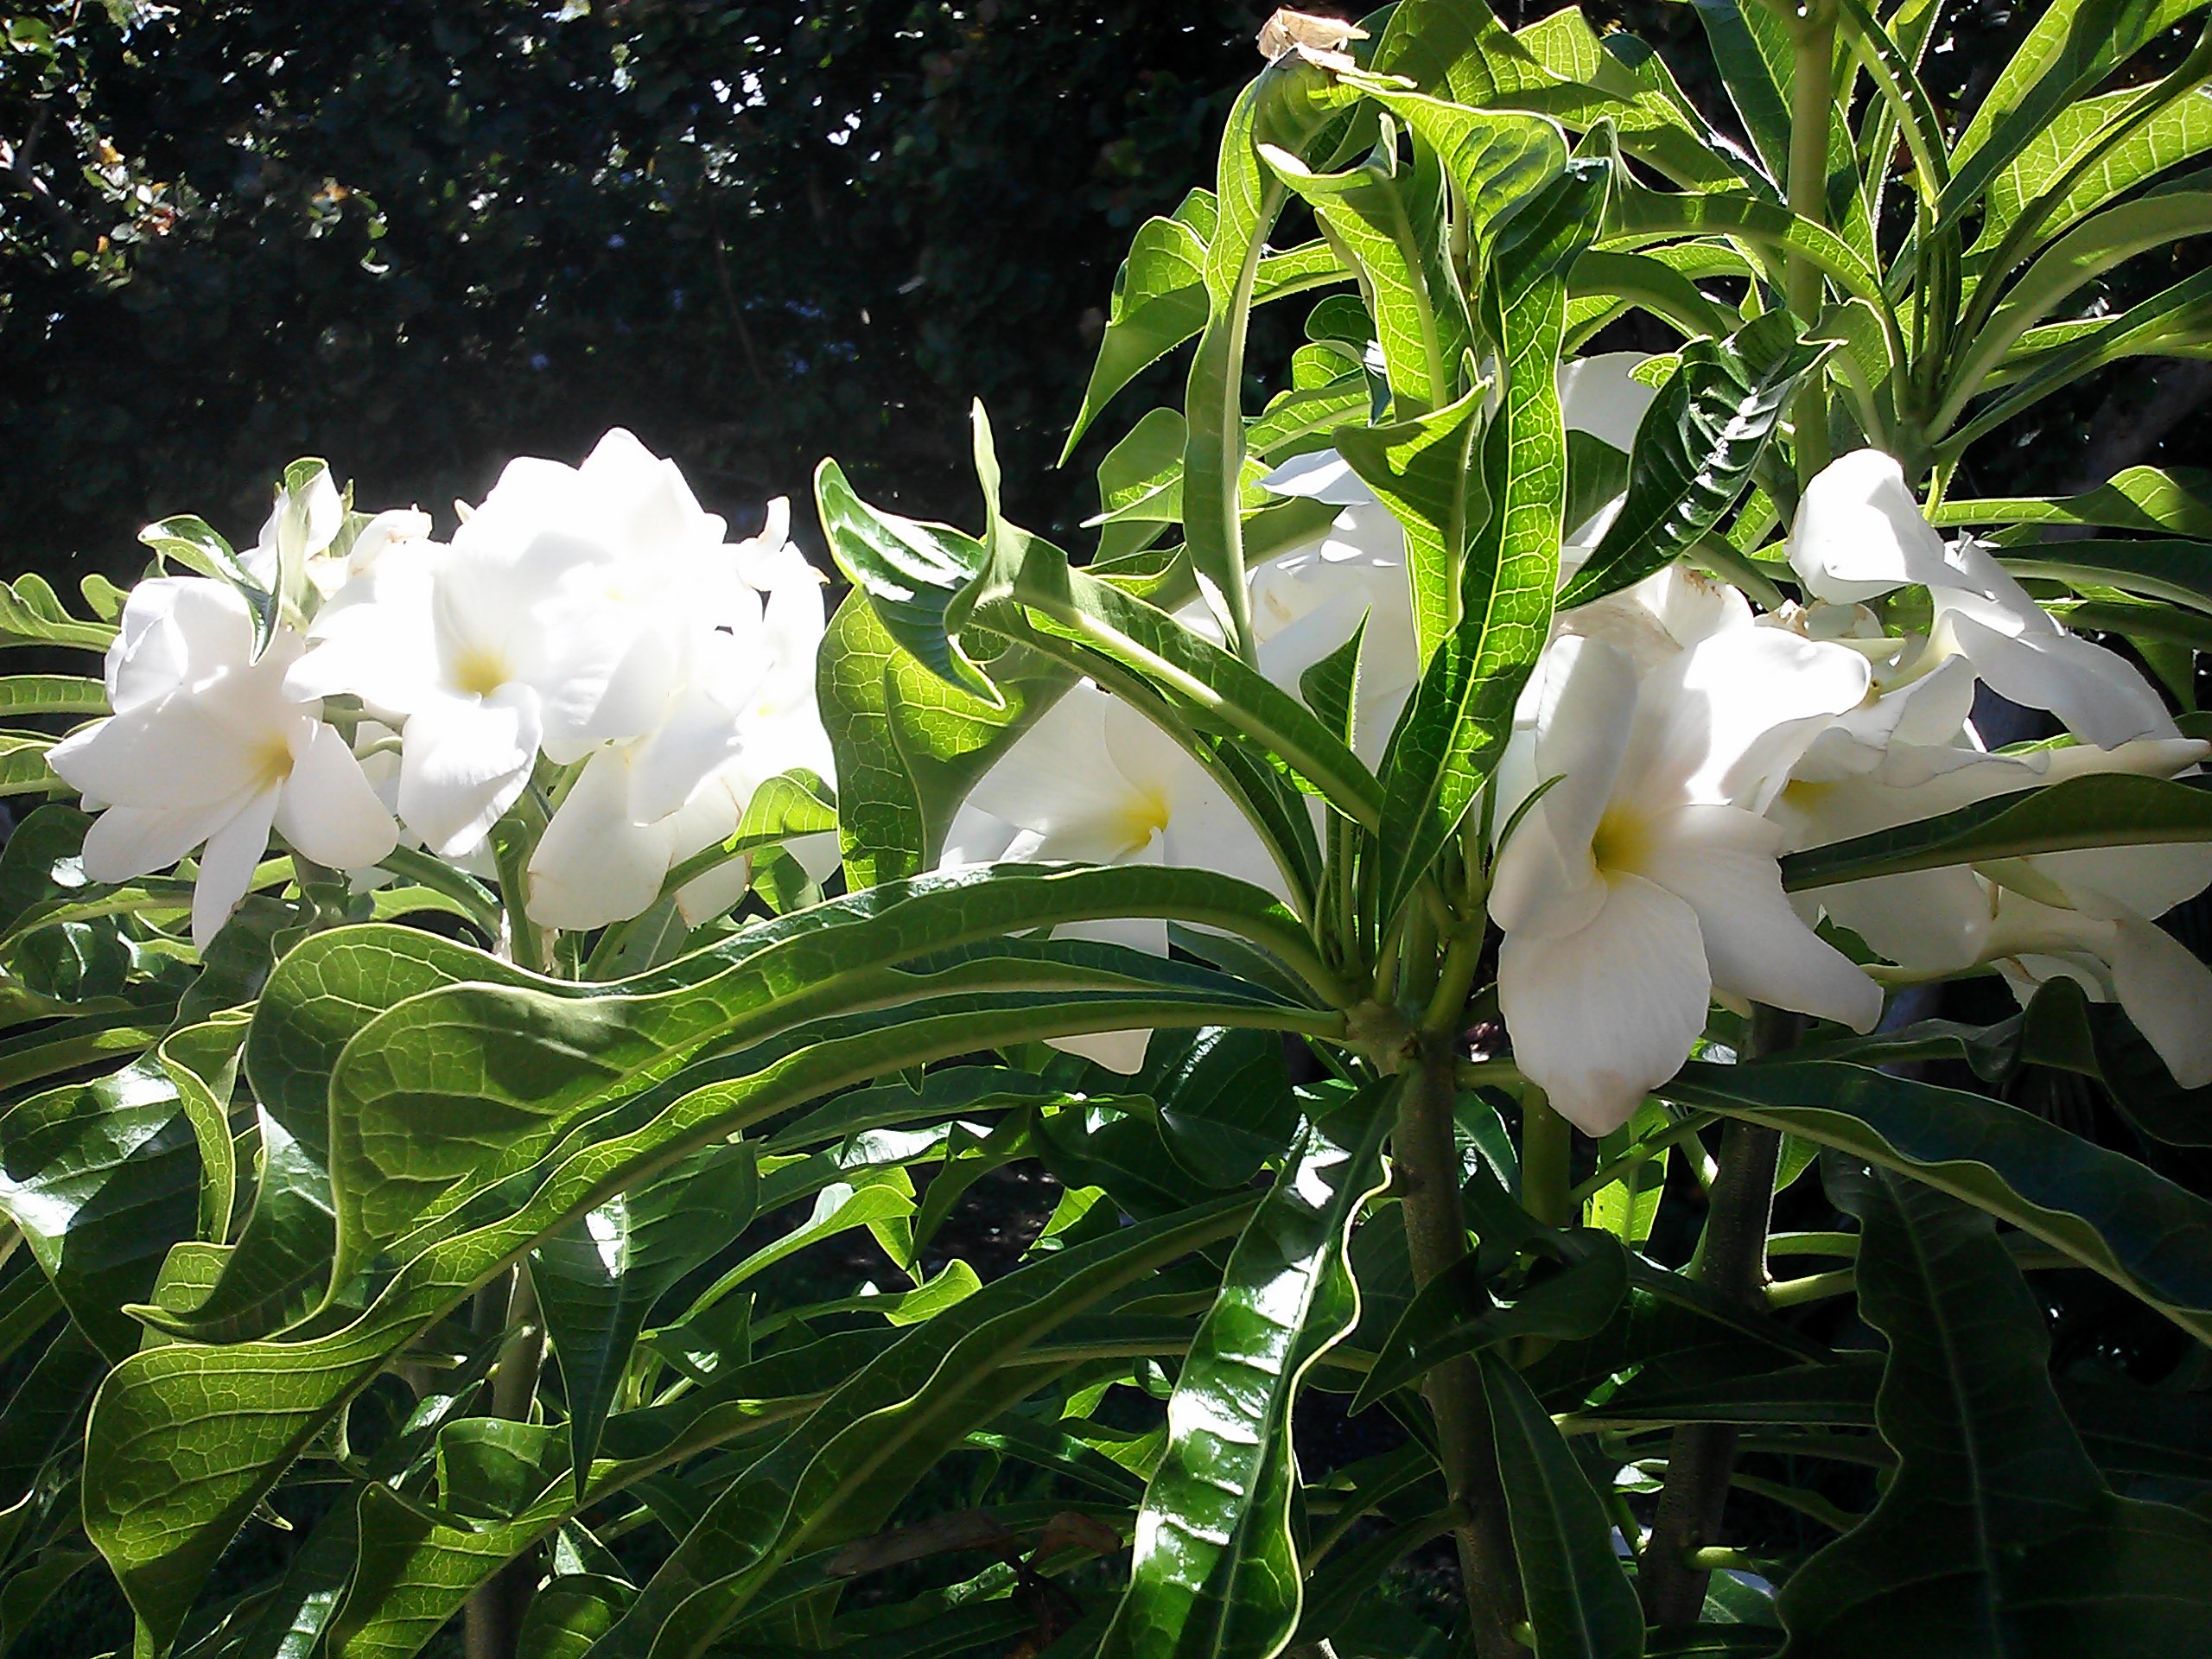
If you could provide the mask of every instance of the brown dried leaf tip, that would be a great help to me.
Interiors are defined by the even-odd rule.
[[[1271,64],[1293,53],[1325,69],[1338,72],[1351,70],[1357,66],[1344,48],[1351,41],[1369,38],[1366,31],[1345,20],[1287,10],[1277,10],[1263,26],[1257,39],[1258,50]]]

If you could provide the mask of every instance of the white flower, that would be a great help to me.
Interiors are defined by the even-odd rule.
[[[1284,884],[1264,843],[1221,786],[1167,734],[1088,681],[1072,686],[1023,734],[976,785],[950,828],[941,868],[995,861],[1077,861],[1101,864],[1147,864],[1211,868],[1283,894]],[[1126,1074],[1141,1067],[1148,1032],[1119,1031],[1053,1039],[1056,1046]],[[1167,925],[1156,918],[1090,922],[1062,928],[1059,936],[1114,942],[1162,957],[1167,953]]]
[[[2037,985],[2061,972],[2081,982],[2096,999],[2118,1001],[2184,1087],[2212,1083],[2212,970],[2153,925],[2156,918],[2212,884],[2212,845],[2196,842],[2078,849],[1915,872],[1821,888],[1804,897],[1908,975],[1932,978],[1994,964],[2024,1001]],[[2177,737],[2131,741],[2108,751],[2082,744],[1993,756],[1968,747],[1896,748],[1878,770],[1823,781],[1792,781],[1773,809],[1795,848],[1812,847],[1930,817],[1978,800],[2079,777],[2125,772],[2171,778],[2212,756],[2212,744]]]
[[[246,569],[264,588],[273,591],[285,567],[304,570],[336,540],[345,524],[345,504],[326,466],[312,462],[314,469],[299,489],[279,486],[270,515],[263,525],[255,546],[240,556]]]
[[[284,681],[302,645],[297,635],[280,631],[257,663],[251,660],[253,626],[245,600],[226,584],[199,578],[153,578],[131,590],[105,664],[111,715],[71,734],[49,753],[52,769],[101,811],[83,845],[86,872],[94,881],[119,882],[167,867],[203,845],[192,914],[193,940],[204,950],[245,894],[273,826],[301,855],[347,871],[372,866],[393,849],[397,831],[342,734],[321,722],[320,700],[291,694]]]
[[[741,626],[747,614],[720,518],[702,512],[675,468],[620,430],[609,433],[580,468],[527,458],[510,462],[496,488],[446,546],[419,540],[393,545],[315,617],[313,650],[293,674],[300,693],[352,692],[404,731],[399,809],[405,823],[442,856],[461,855],[477,847],[527,784],[538,753],[561,766],[578,761],[603,743],[633,740],[668,725],[670,702],[696,677],[696,655],[716,627]],[[667,791],[678,804],[718,758],[686,747],[689,775]]]
[[[632,741],[607,746],[593,753],[550,822],[531,861],[529,912],[540,924],[578,931],[630,918],[655,901],[673,865],[735,833],[754,791],[772,776],[800,767],[833,779],[833,758],[815,698],[815,656],[826,626],[821,580],[787,540],[788,504],[779,499],[762,536],[730,551],[741,583],[741,625],[691,645],[692,679],[671,690],[659,725]],[[693,926],[731,908],[751,881],[751,861],[741,857],[685,885],[677,894],[679,911]],[[795,838],[787,847],[813,880],[821,880],[837,862],[836,836],[827,834]]]
[[[1358,673],[1353,748],[1370,765],[1378,764],[1395,722],[1421,676],[1407,549],[1402,527],[1337,451],[1324,450],[1294,458],[1263,478],[1262,486],[1274,495],[1313,499],[1342,509],[1325,535],[1255,566],[1250,574],[1251,615],[1259,668],[1272,682],[1297,695],[1305,671],[1344,645],[1365,620]],[[1575,360],[1560,366],[1558,385],[1566,429],[1586,431],[1625,451],[1656,392],[1630,376],[1643,355],[1627,352]],[[1570,534],[1562,558],[1562,582],[1596,543],[1619,504],[1618,498]],[[1201,602],[1178,613],[1185,625],[1218,642],[1219,632],[1209,609]]]
[[[1640,673],[1630,655],[1602,639],[1568,633],[1548,649],[1522,706],[1529,717],[1500,780],[1499,828],[1544,779],[1559,779],[1531,804],[1497,855],[1490,913],[1506,934],[1499,962],[1499,998],[1518,1065],[1572,1122],[1595,1136],[1625,1123],[1645,1092],[1675,1074],[1704,1027],[1712,995],[1758,1001],[1869,1029],[1880,1014],[1879,988],[1797,918],[1779,885],[1783,831],[1759,814],[1821,725],[1864,696],[1866,662],[1841,647],[1807,641],[1779,628],[1726,627]]]
[[[2155,690],[2125,658],[2065,631],[1983,547],[1964,537],[1947,547],[1916,504],[1897,461],[1878,450],[1862,449],[1838,459],[1812,480],[1804,492],[1789,538],[1789,562],[1811,594],[1831,603],[1859,603],[1911,583],[1929,588],[1936,616],[1926,646],[1905,669],[1906,678],[1928,671],[1950,657],[1963,656],[1991,690],[2022,706],[2048,710],[2082,740],[2107,749],[2134,738],[2173,736],[2175,728]]]

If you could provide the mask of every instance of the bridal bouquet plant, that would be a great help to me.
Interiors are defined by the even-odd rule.
[[[968,529],[881,512],[825,461],[812,506],[849,592],[833,613],[777,501],[741,540],[636,437],[612,431],[580,467],[520,459],[456,522],[361,507],[321,461],[294,463],[250,548],[188,517],[150,525],[145,579],[68,607],[35,575],[0,591],[7,641],[98,656],[100,677],[15,676],[0,780],[26,810],[0,857],[0,1205],[22,1250],[0,1279],[0,1645],[77,1574],[112,1577],[147,1659],[400,1659],[461,1638],[470,1659],[670,1659],[715,1653],[1164,1655],[2183,1655],[2212,1617],[2212,1203],[2189,1184],[2212,1139],[2212,972],[2159,919],[2212,883],[2194,650],[2212,641],[2212,501],[2191,477],[2137,467],[2082,495],[1977,498],[1972,457],[2044,398],[2121,358],[2212,353],[2202,273],[2117,312],[2093,302],[2107,269],[2212,227],[2206,44],[2184,0],[2051,4],[1977,108],[1951,118],[1920,84],[1936,3],[1699,6],[1749,149],[1711,129],[1648,48],[1566,10],[1510,33],[1476,0],[1406,0],[1355,25],[1280,14],[1226,125],[1214,183],[1138,230],[1074,430],[1119,423],[1079,557],[1009,522],[982,410]],[[1023,1173],[1048,1198],[1010,1237],[963,1224]],[[1661,355],[1585,350],[1631,309],[1681,336]],[[1188,346],[1182,405],[1135,411],[1123,389]],[[1259,306],[1303,320],[1287,365],[1247,353]],[[2088,1304],[2108,1334],[2054,1357],[2049,1311]]]

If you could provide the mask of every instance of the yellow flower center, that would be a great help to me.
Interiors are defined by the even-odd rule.
[[[294,758],[288,741],[282,734],[270,734],[260,741],[254,753],[255,771],[264,787],[288,779],[294,765]]]
[[[1594,862],[1601,872],[1634,872],[1645,861],[1650,845],[1648,827],[1639,815],[1618,807],[1610,808],[1601,818],[1592,837],[1592,850]]]
[[[1170,805],[1163,795],[1154,790],[1141,790],[1134,795],[1117,815],[1116,829],[1123,840],[1119,855],[1125,856],[1148,846],[1154,836],[1166,830],[1171,817]]]
[[[456,690],[466,695],[490,696],[513,677],[502,652],[485,646],[468,646],[457,654],[450,666],[450,677]]]

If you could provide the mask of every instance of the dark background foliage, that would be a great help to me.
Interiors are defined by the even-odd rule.
[[[931,517],[969,515],[965,408],[979,395],[994,413],[1015,512],[1067,534],[1090,504],[1090,467],[1119,419],[1066,472],[1052,471],[1131,230],[1209,175],[1211,146],[1267,7],[1252,0],[849,0],[779,7],[704,0],[60,0],[10,11],[0,71],[0,506],[9,563],[62,576],[135,569],[137,525],[183,510],[250,537],[283,461],[320,453],[375,506],[479,496],[513,453],[578,458],[604,428],[622,423],[682,462],[707,504],[743,523],[774,493],[804,499],[814,461],[835,452],[870,493]],[[2212,380],[2189,364],[2088,389],[2027,441],[2087,481],[2149,454]],[[2037,8],[1964,5],[1929,60],[1937,98],[1970,106]],[[1593,0],[1587,11],[1658,44],[1689,90],[1725,124],[1693,7],[1651,0]],[[1985,448],[1983,489],[2024,468],[2020,453]],[[2172,273],[2138,271],[2124,280],[2148,292]]]

